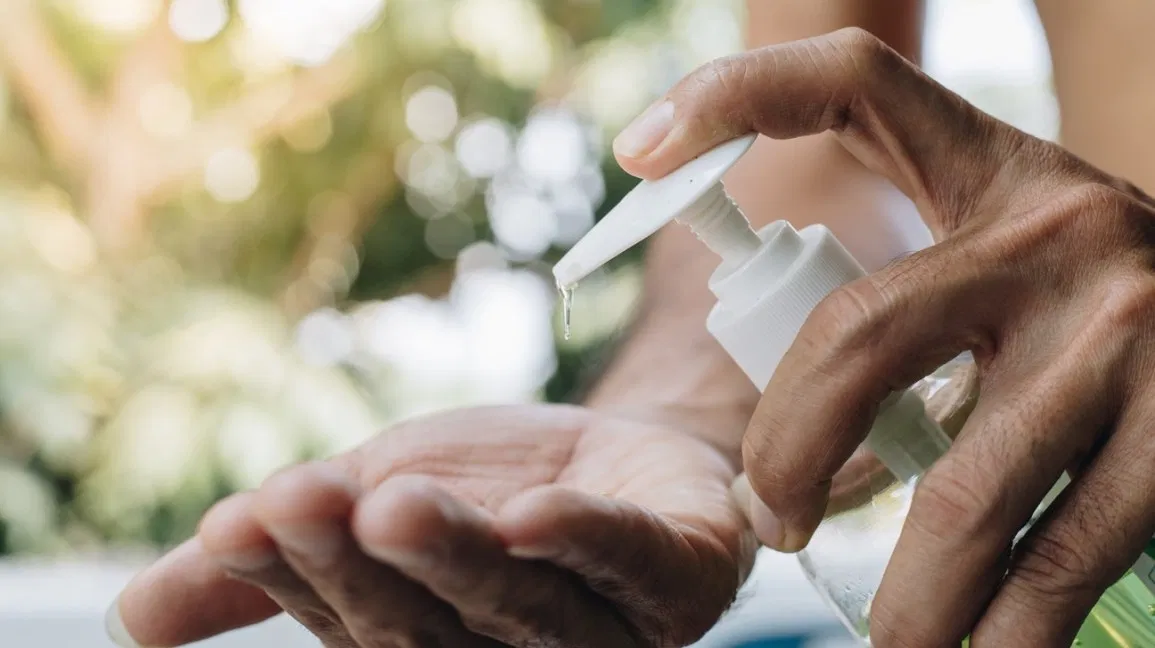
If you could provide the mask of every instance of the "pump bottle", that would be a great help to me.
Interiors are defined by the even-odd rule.
[[[865,271],[825,226],[815,224],[798,231],[786,221],[774,222],[756,233],[720,184],[722,176],[750,147],[757,136],[751,135],[720,145],[658,181],[643,181],[558,262],[553,271],[560,290],[572,290],[581,279],[673,220],[688,226],[722,261],[708,283],[718,301],[706,319],[706,327],[759,390],[763,390],[812,309],[837,287],[864,276]],[[892,394],[885,401],[864,443],[896,478],[859,506],[826,518],[798,558],[809,579],[850,631],[868,642],[870,604],[895,545],[918,477],[949,449],[950,439],[926,413],[922,401],[912,390]],[[1111,602],[1115,615],[1127,622],[1126,635],[1155,646],[1155,622],[1144,607],[1155,601],[1151,558],[1155,540],[1134,571],[1147,588],[1125,578],[1106,595],[1096,610]],[[1132,645],[1109,643],[1083,644],[1089,646]],[[1112,636],[1110,628],[1094,636]]]

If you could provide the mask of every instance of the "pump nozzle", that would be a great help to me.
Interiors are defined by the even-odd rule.
[[[752,134],[723,144],[700,156],[666,176],[656,181],[642,181],[555,265],[553,272],[559,286],[569,287],[655,232],[671,221],[682,216],[703,242],[727,261],[733,261],[758,248],[759,240],[737,208],[721,209],[716,207],[730,206],[729,200],[718,186],[722,177],[751,147],[757,136]],[[726,200],[725,205],[719,205],[718,200]]]

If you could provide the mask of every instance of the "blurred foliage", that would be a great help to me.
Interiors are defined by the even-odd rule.
[[[514,398],[568,399],[592,358],[628,317],[637,290],[639,250],[629,253],[587,288],[574,341],[560,341],[546,279],[550,261],[634,184],[606,155],[606,138],[690,63],[703,57],[702,39],[685,37],[704,3],[729,12],[737,2],[700,3],[675,0],[308,0],[12,0],[0,14],[0,552],[80,550],[127,542],[168,544],[188,536],[204,508],[226,493],[250,486],[284,464],[349,448],[397,418],[433,408]],[[508,340],[509,368],[475,348],[502,320],[476,304],[519,296],[530,315],[505,313],[506,319],[544,321],[547,349],[517,355],[531,340]],[[534,207],[555,211],[557,231],[540,229]],[[405,336],[434,329],[425,343]],[[464,133],[479,124],[469,152]],[[546,178],[529,166],[561,170]],[[502,154],[501,165],[477,172]]]

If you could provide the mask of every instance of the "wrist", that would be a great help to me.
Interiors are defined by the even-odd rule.
[[[742,437],[759,398],[757,391],[742,372],[724,353],[719,345],[702,330],[681,337],[668,329],[678,327],[668,324],[660,337],[639,330],[615,357],[607,372],[585,399],[586,406],[599,412],[661,425],[689,434],[711,445],[736,466],[740,466]],[[678,345],[677,353],[671,352],[670,344]]]

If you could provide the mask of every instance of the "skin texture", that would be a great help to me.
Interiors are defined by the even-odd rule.
[[[136,580],[121,597],[120,610],[137,643],[158,646],[177,645],[267,618],[283,607],[331,648],[415,646],[554,646],[597,647],[686,644],[704,633],[728,605],[752,560],[753,541],[727,490],[736,468],[730,460],[694,435],[660,424],[598,414],[583,408],[545,405],[464,410],[406,423],[350,453],[325,462],[297,466],[272,477],[257,491],[228,497],[207,514],[197,537]],[[169,607],[198,610],[191,621],[156,612]],[[654,567],[678,564],[677,572]]]
[[[1067,644],[1102,591],[1125,572],[1155,530],[1155,480],[1148,474],[1155,450],[1146,422],[1155,411],[1148,378],[1155,359],[1155,337],[1146,325],[1155,311],[1155,211],[1149,196],[1054,145],[1035,139],[985,115],[929,79],[885,44],[861,30],[844,30],[831,35],[736,56],[706,66],[676,86],[666,99],[676,107],[668,134],[629,168],[643,177],[658,177],[730,137],[754,130],[776,139],[828,132],[866,167],[889,179],[914,202],[939,243],[833,292],[812,314],[768,386],[743,441],[744,466],[761,507],[751,513],[762,542],[788,552],[803,548],[828,505],[831,481],[865,436],[881,401],[965,349],[974,353],[983,391],[950,452],[921,480],[894,558],[872,607],[872,638],[878,646],[949,646],[970,633],[974,646]],[[1012,555],[1013,536],[1064,469],[1075,471],[1075,483]]]
[[[628,171],[652,178],[723,135],[759,128],[792,137],[827,124],[841,128],[790,139],[761,138],[726,183],[756,226],[785,216],[798,226],[826,222],[871,271],[906,251],[900,229],[920,212],[945,243],[927,254],[948,269],[971,269],[977,276],[928,275],[926,262],[898,264],[874,276],[881,287],[922,286],[894,302],[837,297],[848,315],[808,344],[812,350],[842,338],[847,353],[872,330],[897,344],[894,357],[858,357],[854,375],[841,376],[843,359],[802,355],[781,373],[810,407],[779,421],[764,402],[747,444],[749,455],[797,442],[825,402],[843,403],[851,384],[866,394],[869,377],[925,341],[936,312],[950,341],[975,340],[985,398],[966,431],[939,494],[921,497],[920,510],[945,510],[960,533],[904,541],[905,576],[888,576],[876,646],[948,646],[958,627],[978,625],[973,645],[1049,645],[1072,633],[1103,584],[1121,572],[1144,525],[1137,501],[1152,494],[1141,469],[1151,457],[1138,441],[1145,400],[1133,377],[1145,362],[1125,336],[1145,310],[1134,228],[1146,222],[1143,198],[1114,179],[1036,141],[1012,156],[1000,126],[970,115],[969,108],[871,46],[856,50],[883,80],[906,79],[909,94],[831,114],[871,119],[798,123],[815,111],[814,85],[771,86],[766,69],[720,93],[705,71],[677,90],[676,121],[699,120],[670,146],[618,159]],[[732,510],[709,505],[739,469],[743,431],[759,398],[701,325],[712,302],[704,281],[717,262],[686,231],[670,227],[656,237],[647,260],[646,299],[636,326],[582,410],[533,407],[463,412],[420,420],[384,434],[360,452],[276,476],[262,490],[223,502],[205,521],[201,534],[138,576],[115,607],[130,634],[146,646],[176,645],[263,620],[285,608],[333,646],[580,645],[590,637],[560,640],[580,624],[609,632],[599,645],[613,645],[633,626],[635,645],[675,645],[709,625],[686,609],[717,617],[747,567],[749,537]],[[1066,0],[1039,0],[1038,7],[1051,42],[1066,145],[1099,167],[1155,187],[1155,167],[1144,143],[1155,139],[1149,84],[1151,4],[1133,0],[1092,7]],[[858,24],[883,37],[900,55],[918,61],[919,2],[755,0],[750,3],[750,46],[771,45]],[[575,563],[511,555],[508,520],[527,491],[577,498],[604,533],[574,534],[571,516],[532,512],[541,532],[560,534],[584,547]],[[1080,485],[1016,558],[990,549],[1005,535],[1006,521],[1034,504],[1034,487],[1079,432],[1085,435],[1067,466],[1081,470]],[[630,428],[638,437],[668,439],[622,460],[620,435],[590,434],[607,445],[564,474],[590,473],[585,481],[543,481],[572,437],[573,417],[589,419],[588,430]],[[417,529],[443,529],[448,517],[472,548],[415,564],[372,538]],[[500,598],[456,599],[436,580],[443,574],[470,574],[470,583],[517,583],[521,593],[511,623]],[[333,520],[348,520],[342,536],[314,534],[326,569],[310,568],[281,527],[328,528]],[[987,186],[1015,190],[1004,206],[943,202],[943,188],[957,183],[963,198],[989,197],[976,180],[994,160],[1004,168]],[[820,476],[769,461],[760,475],[821,500]],[[733,524],[738,550],[705,551],[713,561],[655,547],[686,547],[670,529],[725,547]],[[989,315],[990,328],[950,329],[965,279],[980,286],[961,312]],[[842,488],[878,466],[850,464],[833,481],[831,507],[855,494]],[[985,608],[995,587],[985,557],[994,552],[1013,575]],[[906,312],[924,310],[924,321],[860,325],[864,316]],[[573,595],[554,599],[533,582],[554,583],[565,572]],[[605,505],[626,507],[622,520],[660,520],[663,524],[606,524]],[[802,507],[774,507],[784,519],[813,520],[810,500]],[[862,415],[840,421],[833,436],[854,438]],[[664,635],[644,633],[641,609],[662,620]],[[674,479],[665,471],[669,455],[694,468]],[[1024,446],[1031,450],[1030,467],[1006,463]],[[1075,421],[1103,418],[1113,421],[1089,432]],[[942,150],[908,150],[910,141],[942,144]],[[727,98],[709,110],[694,94]],[[1086,332],[1090,315],[1101,316],[1098,335]],[[871,169],[896,179],[910,200]],[[971,399],[953,415],[956,421],[977,404]],[[847,79],[822,68],[822,81]],[[1087,534],[1113,528],[1114,539]],[[920,122],[906,108],[923,105]],[[544,600],[565,602],[563,615]]]

